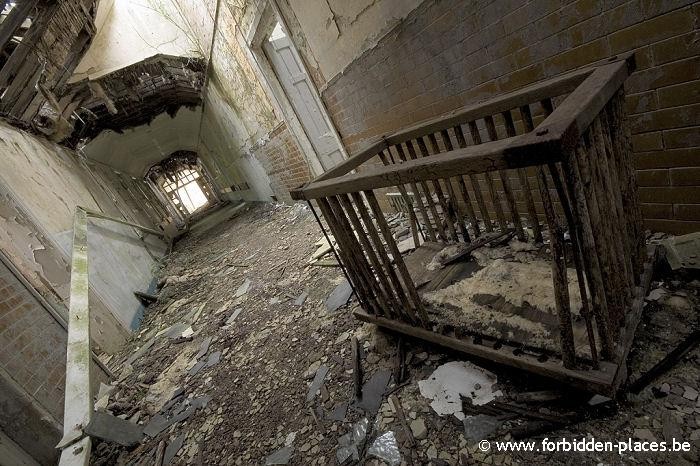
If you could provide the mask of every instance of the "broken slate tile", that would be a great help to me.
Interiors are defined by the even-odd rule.
[[[362,395],[360,400],[356,402],[356,406],[368,413],[375,413],[378,409],[382,402],[383,396],[391,376],[391,370],[380,370],[373,375],[362,387]]]
[[[210,367],[216,364],[220,361],[221,351],[217,351],[217,352],[211,354],[208,359],[206,363],[206,367]]]
[[[265,462],[265,465],[284,465],[288,464],[291,458],[293,451],[293,446],[285,446],[268,456]]]
[[[329,414],[325,416],[327,419],[335,421],[344,421],[347,413],[348,406],[348,402],[341,402],[332,409]]]
[[[84,431],[91,436],[95,437],[124,446],[131,446],[140,443],[144,435],[143,428],[128,421],[102,412],[96,411],[92,413],[92,417]]]
[[[472,444],[486,438],[500,427],[501,423],[496,417],[483,414],[472,416],[466,416],[463,420],[465,438]]]
[[[352,288],[350,284],[347,280],[348,279],[344,279],[339,285],[337,285],[328,297],[325,302],[326,307],[329,312],[335,312],[339,308],[347,303],[351,296],[353,292]]]
[[[296,306],[303,306],[304,303],[308,296],[308,292],[304,291],[297,297],[295,299],[293,304]]]
[[[207,352],[212,340],[212,337],[207,337],[201,344],[198,352],[195,356],[195,359],[198,359],[205,355]]]
[[[205,365],[207,361],[203,360],[199,360],[188,372],[188,376],[193,376],[197,374]]]
[[[185,434],[181,434],[168,444],[165,450],[163,460],[163,465],[167,465],[171,463],[171,462],[178,452],[182,447],[185,439]]]
[[[212,398],[210,395],[204,395],[193,399],[184,401],[180,406],[185,407],[189,401],[189,406],[183,411],[177,409],[178,413],[169,418],[161,414],[157,414],[151,418],[151,419],[142,432],[151,437],[154,437],[167,428],[172,425],[188,418],[199,408],[204,408]]]
[[[307,395],[307,402],[311,402],[315,397],[317,392],[320,388],[329,370],[329,367],[325,365],[321,365],[317,370],[314,378],[309,388]]]
[[[237,298],[247,293],[250,287],[251,283],[250,279],[246,279],[243,284],[239,286],[234,295],[234,298]]]
[[[225,323],[224,325],[227,326],[231,325],[242,311],[242,308],[236,308],[228,318]]]

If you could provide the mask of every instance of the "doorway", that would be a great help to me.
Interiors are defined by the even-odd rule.
[[[293,44],[280,21],[274,20],[274,25],[269,33],[264,36],[260,45],[265,56],[287,99],[299,121],[305,134],[316,153],[319,162],[325,172],[345,160],[345,154],[337,134],[315,89],[314,85],[305,68]]]

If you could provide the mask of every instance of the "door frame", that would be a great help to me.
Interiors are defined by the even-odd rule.
[[[255,14],[245,39],[247,47],[253,56],[254,61],[265,85],[266,90],[272,97],[273,106],[286,122],[290,131],[297,141],[303,153],[307,154],[313,176],[319,176],[331,167],[324,168],[317,153],[312,144],[289,98],[263,49],[263,44],[278,22],[289,39],[292,52],[308,78],[313,96],[321,110],[321,114],[329,127],[344,159],[349,157],[339,134],[305,62],[299,53],[286,21],[280,10],[276,0],[259,0],[256,5]]]

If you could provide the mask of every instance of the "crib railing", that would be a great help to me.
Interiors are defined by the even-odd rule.
[[[577,71],[451,113],[385,137],[308,184],[292,192],[293,199],[315,201],[338,244],[340,258],[353,285],[363,311],[356,312],[357,317],[482,356],[484,351],[457,330],[439,328],[430,320],[384,216],[394,203],[386,202],[386,189],[399,193],[405,206],[415,215],[414,228],[420,224],[420,235],[429,241],[471,243],[486,234],[512,229],[520,240],[542,241],[544,232],[550,243],[554,292],[559,325],[560,362],[528,360],[526,356],[497,355],[487,350],[486,357],[606,392],[616,385],[641,311],[641,302],[650,271],[643,266],[647,259],[634,171],[631,161],[629,129],[625,118],[623,82],[634,69],[633,55]],[[574,263],[591,355],[584,357],[575,353],[566,262]],[[565,241],[565,231],[569,234],[571,247]]]

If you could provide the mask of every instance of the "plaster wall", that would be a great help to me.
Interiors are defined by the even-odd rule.
[[[200,51],[188,30],[184,28],[179,12],[169,0],[100,0],[96,20],[97,33],[89,49],[80,62],[69,81],[73,82],[88,78],[95,78],[141,61],[149,57],[159,54],[183,56],[200,56]]]
[[[308,66],[317,70],[317,85],[322,86],[344,71],[351,63],[366,51],[376,46],[379,40],[404,19],[412,11],[424,0],[329,0],[322,2],[311,2],[307,0],[280,0],[281,7],[284,3],[293,14],[295,21],[288,22],[293,34],[295,22],[306,33],[304,41],[295,36],[295,41]]]
[[[156,221],[143,213],[137,213],[148,200],[134,188],[133,182],[123,182],[122,190],[129,189],[133,199],[126,199],[100,171],[81,162],[75,153],[4,124],[0,122],[0,145],[4,158],[4,168],[0,175],[0,224],[0,247],[39,291],[55,300],[64,310],[68,307],[73,214],[77,205],[141,223],[152,225]],[[130,228],[114,224],[103,226],[100,222],[100,228],[92,227],[89,233],[90,250],[89,258],[92,334],[97,347],[108,352],[116,351],[137,323],[143,307],[130,292],[149,289],[155,258],[166,248],[162,242],[150,244],[148,251]]]

